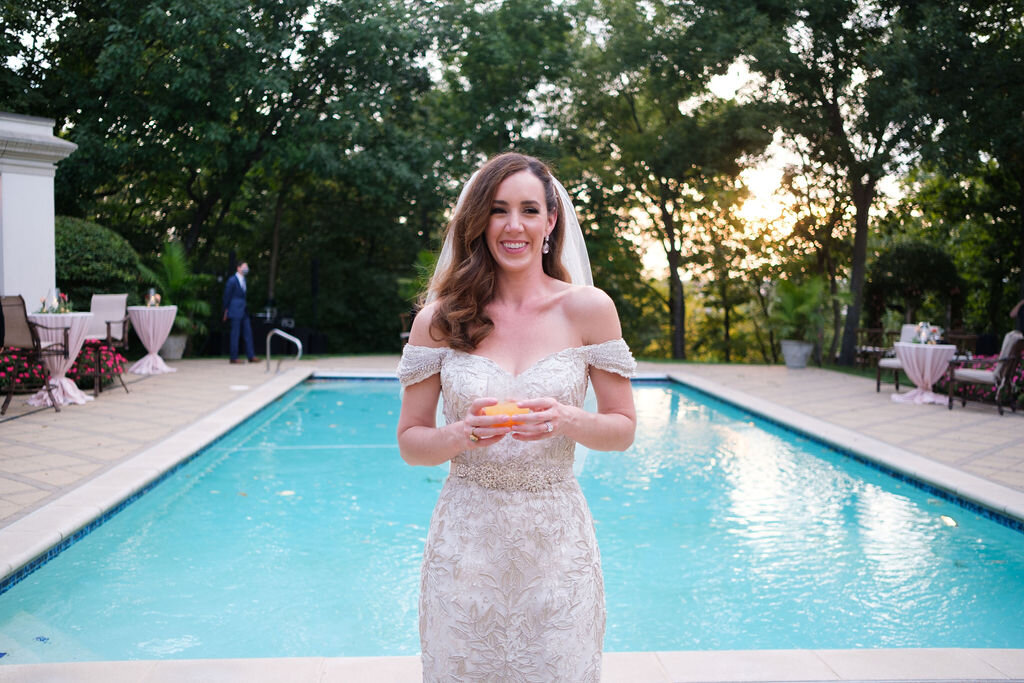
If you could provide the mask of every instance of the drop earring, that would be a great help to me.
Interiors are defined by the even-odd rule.
[[[550,252],[550,248],[549,235],[545,235],[543,242],[542,251],[543,254],[547,254]]]

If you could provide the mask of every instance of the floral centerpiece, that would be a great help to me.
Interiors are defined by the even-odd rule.
[[[919,322],[917,326],[916,332],[912,340],[913,343],[934,344],[941,342],[944,332],[943,328],[933,325],[928,322]]]
[[[73,308],[68,296],[64,293],[57,289],[55,293],[51,292],[45,297],[41,297],[41,306],[38,313],[45,314],[61,314],[73,312]]]

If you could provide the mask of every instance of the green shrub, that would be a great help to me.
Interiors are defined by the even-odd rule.
[[[126,240],[115,232],[101,225],[73,217],[57,216],[55,222],[56,285],[68,296],[75,310],[87,311],[91,304],[91,296],[96,293],[129,293],[129,304],[140,303],[139,289],[141,288],[138,256]]]

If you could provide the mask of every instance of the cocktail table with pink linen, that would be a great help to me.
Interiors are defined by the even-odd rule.
[[[945,404],[948,399],[932,392],[932,386],[947,370],[949,362],[956,353],[956,345],[897,342],[894,344],[897,357],[907,375],[917,388],[905,394],[892,394],[892,401],[920,404],[927,403]]]
[[[42,341],[63,343],[63,328],[68,328],[68,356],[45,356],[44,360],[51,376],[50,383],[54,399],[60,405],[73,404],[83,404],[94,399],[80,390],[73,381],[65,377],[65,373],[74,363],[83,344],[92,312],[77,312],[73,313],[35,313],[27,315],[32,322],[50,329],[39,329],[39,336]],[[34,406],[52,406],[51,401],[45,388],[28,398],[28,404]]]
[[[176,317],[177,306],[128,306],[128,312],[134,329],[149,353],[134,364],[129,370],[134,374],[158,374],[175,372],[176,368],[168,367],[158,353],[170,332]]]

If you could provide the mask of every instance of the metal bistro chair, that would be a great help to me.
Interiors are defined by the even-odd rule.
[[[37,363],[41,364],[44,374],[44,387],[56,412],[61,412],[58,403],[54,398],[50,384],[49,369],[44,361],[45,357],[68,356],[69,340],[69,328],[51,328],[36,324],[29,320],[23,297],[19,295],[0,297],[5,326],[3,349],[15,349],[21,352],[28,364]],[[63,342],[42,342],[37,329],[59,330],[63,332]],[[5,414],[12,399],[15,385],[14,378],[10,378],[7,394],[0,410],[0,415]]]
[[[949,331],[945,336],[946,343],[955,345],[957,349],[954,359],[958,361],[965,360],[971,360],[975,354],[978,335],[965,332],[961,330]]]
[[[899,374],[903,367],[895,353],[895,348],[893,344],[889,343],[888,347],[879,359],[876,366],[876,393],[880,391],[880,387],[883,370],[892,370],[895,387],[895,391],[899,392]],[[892,331],[886,333],[893,341],[907,342],[911,341],[916,333],[917,326],[913,324],[903,324],[899,333]]]
[[[857,343],[855,361],[857,366],[866,367],[876,364],[878,360],[883,354],[886,349],[885,336],[885,330],[882,328],[857,328]]]
[[[952,411],[954,398],[958,386],[966,384],[976,384],[994,387],[996,405],[1000,415],[1004,415],[1003,394],[1010,394],[1010,384],[1024,352],[1024,335],[1018,331],[1012,331],[1005,336],[998,359],[951,361],[948,373],[948,408]],[[1010,395],[1008,403],[1011,410],[1015,412],[1014,396]],[[967,398],[961,394],[962,407],[966,405]],[[976,367],[960,367],[965,363],[970,363]]]
[[[102,390],[102,361],[101,346],[107,346],[114,354],[119,349],[128,349],[130,322],[127,312],[127,293],[124,294],[96,294],[92,295],[90,311],[92,315],[86,333],[86,340],[83,346],[92,356],[95,362],[88,367],[79,367],[79,375],[83,377],[92,377],[94,382],[94,395],[97,396]],[[124,368],[118,367],[111,370],[117,377],[125,391],[130,392],[123,378]]]

